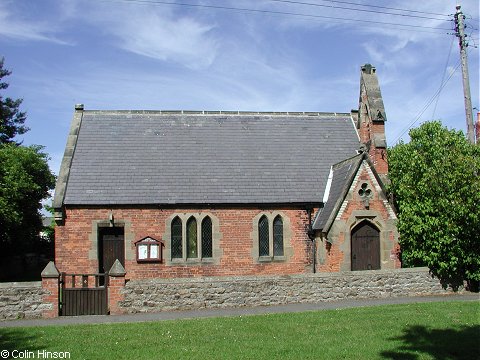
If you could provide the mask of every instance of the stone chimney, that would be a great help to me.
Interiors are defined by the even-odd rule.
[[[355,117],[357,121],[357,127],[359,134],[360,140],[364,145],[375,167],[377,172],[383,181],[387,181],[388,168],[386,147],[387,147],[385,132],[386,115],[375,67],[370,64],[366,64],[361,67],[360,89],[359,108],[358,113]]]

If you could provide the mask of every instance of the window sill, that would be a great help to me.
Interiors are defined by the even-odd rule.
[[[176,259],[171,259],[171,265],[197,265],[212,264],[216,261],[215,260],[214,258],[186,258],[188,259],[182,258],[174,258]]]
[[[285,256],[273,256],[275,257],[267,256],[261,256],[257,259],[260,263],[273,262],[284,262],[287,260]]]
[[[161,263],[164,261],[161,259],[137,259],[137,263]]]

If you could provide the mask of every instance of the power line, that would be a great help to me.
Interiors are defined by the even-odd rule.
[[[334,3],[338,3],[352,5],[366,7],[377,8],[389,10],[401,11],[406,12],[417,13],[433,15],[449,17],[452,15],[441,14],[439,13],[427,12],[409,9],[405,9],[390,7],[376,5],[370,4],[364,4],[352,2],[343,1],[331,0],[319,0],[321,1]]]
[[[362,9],[340,6],[320,4],[289,0],[269,0],[267,1],[282,3],[301,5],[308,6],[330,8],[346,10],[372,13],[399,16],[417,18],[434,20],[441,21],[453,21],[450,19],[442,19],[430,17],[419,15],[403,14],[384,11],[375,10],[367,9]],[[397,11],[411,12],[411,10],[407,10],[401,9],[361,4],[349,2],[324,0],[330,2],[335,3],[339,3],[358,6],[369,7],[381,8],[385,9],[389,9]],[[445,15],[437,14],[442,16],[449,17],[449,15]],[[413,12],[419,13],[415,11]]]
[[[456,72],[462,63],[459,61],[456,66],[454,70],[450,73],[449,77],[443,82],[439,88],[434,94],[426,103],[411,123],[401,132],[399,136],[396,137],[393,143],[397,143],[404,134],[416,123],[425,112],[434,100],[439,96],[443,89]]]
[[[178,2],[155,0],[102,0],[105,1],[118,1],[130,3],[146,4],[158,6],[163,5],[167,5],[188,7],[212,9],[238,11],[244,12],[259,13],[277,15],[282,15],[302,17],[310,19],[326,19],[333,20],[357,22],[381,25],[396,26],[419,29],[432,29],[442,31],[448,31],[452,29],[418,25],[384,22],[371,20],[355,19],[343,17],[337,17],[322,15],[309,14],[299,13],[280,11],[235,7],[222,6],[202,4],[182,3]]]
[[[441,86],[444,83],[445,77],[450,59],[451,54],[452,52],[454,40],[455,39],[452,35],[450,46],[450,49],[448,54],[447,59],[445,64],[441,82]],[[440,97],[439,95],[436,99],[434,107],[432,114],[432,120],[434,120],[436,110]]]

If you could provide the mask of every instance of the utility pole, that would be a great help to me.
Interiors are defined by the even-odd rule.
[[[465,17],[461,11],[461,6],[457,4],[456,8],[455,19],[455,34],[459,39],[459,43],[461,60],[462,74],[464,94],[467,128],[467,136],[469,141],[473,144],[475,144],[475,134],[473,117],[468,70],[467,53],[467,49],[468,43],[466,40],[466,36],[464,32],[465,27],[464,22]]]

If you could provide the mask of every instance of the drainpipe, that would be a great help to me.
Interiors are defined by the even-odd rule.
[[[313,209],[311,208],[307,208],[306,210],[308,217],[308,227],[307,234],[309,238],[312,242],[312,248],[313,268],[313,273],[316,273],[316,250],[315,233],[313,229],[312,228],[312,213]]]
[[[313,272],[315,275],[316,271],[316,245],[315,238],[312,239],[312,244],[313,260]]]

